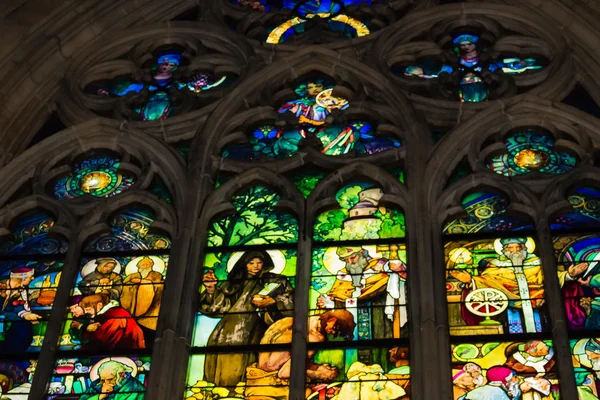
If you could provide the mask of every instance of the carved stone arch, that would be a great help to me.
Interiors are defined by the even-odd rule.
[[[461,124],[449,135],[443,138],[434,151],[426,171],[428,198],[432,201],[437,198],[450,174],[463,157],[467,156],[473,170],[494,174],[484,168],[481,149],[489,145],[486,140],[498,141],[513,128],[524,127],[541,127],[563,136],[556,137],[555,147],[567,150],[577,156],[578,165],[585,165],[591,162],[590,150],[592,142],[600,132],[600,126],[595,118],[571,107],[530,96],[512,99],[503,104],[494,105]],[[530,178],[526,175],[515,179],[528,183],[529,187],[536,186],[538,192],[543,191],[550,178],[538,175]],[[488,154],[500,147],[496,146],[487,150]]]
[[[55,233],[61,235],[67,240],[71,239],[71,232],[77,227],[77,218],[70,210],[58,201],[50,201],[42,196],[37,196],[33,195],[25,198],[11,204],[5,206],[0,209],[0,237],[11,233],[10,225],[23,215],[31,212],[40,211],[46,211],[55,217],[55,223],[50,230],[51,233]]]
[[[312,73],[319,73],[341,84],[344,96],[352,96],[349,101],[359,103],[369,97],[386,106],[382,111],[388,117],[390,122],[402,131],[407,142],[402,144],[409,146],[417,141],[417,138],[425,128],[416,121],[411,107],[403,96],[391,88],[387,79],[358,61],[327,49],[309,46],[255,74],[245,82],[236,88],[218,104],[211,116],[196,137],[191,149],[192,159],[191,167],[193,171],[204,171],[209,166],[207,162],[219,146],[223,146],[222,137],[233,129],[232,122],[239,122],[238,113],[244,113],[244,117],[252,114],[243,112],[249,109],[262,113],[261,118],[274,117],[274,110],[270,112],[260,101],[271,96],[272,87],[279,88],[290,82]],[[263,107],[251,108],[258,103]],[[286,93],[293,92],[285,89],[280,92]]]
[[[581,2],[571,7],[567,6],[560,0],[547,0],[541,3],[534,0],[504,0],[505,3],[529,9],[536,13],[541,14],[552,22],[555,30],[559,31],[568,38],[569,47],[575,61],[576,67],[571,75],[577,81],[587,90],[596,103],[600,105],[600,83],[596,78],[600,73],[600,64],[597,51],[593,51],[598,41],[599,35],[594,23],[600,16],[598,8],[594,1]]]
[[[419,81],[406,78],[390,71],[393,65],[414,62],[416,59],[442,55],[447,50],[434,44],[436,40],[444,43],[448,43],[450,32],[461,27],[475,28],[489,33],[490,39],[495,43],[494,51],[500,53],[507,51],[520,52],[528,46],[550,59],[550,64],[541,70],[522,75],[517,75],[515,79],[524,86],[538,85],[526,93],[550,99],[561,99],[569,93],[574,84],[570,72],[572,68],[572,60],[564,37],[554,29],[552,22],[529,10],[500,4],[449,4],[424,10],[414,13],[410,19],[396,23],[395,27],[379,38],[374,49],[379,65],[379,70],[389,79],[408,91],[412,90]],[[442,127],[451,127],[459,114],[461,120],[493,105],[493,100],[474,103],[463,103],[453,100],[442,100],[411,93],[410,97],[417,109],[425,113],[429,122]],[[436,78],[426,81],[429,92],[440,86]],[[501,40],[497,40],[502,31],[506,31],[508,36]],[[515,96],[514,90],[506,95]],[[524,37],[514,36],[514,32]]]
[[[168,20],[195,6],[196,0],[175,0],[167,4],[163,1],[151,0],[125,6],[118,0],[103,0],[79,5],[75,8],[71,2],[49,1],[41,5],[26,1],[19,2],[23,7],[17,10],[8,6],[6,24],[6,37],[11,43],[7,46],[1,62],[3,72],[11,78],[4,80],[3,110],[0,114],[0,148],[4,149],[0,157],[0,163],[4,164],[23,151],[55,107],[53,103],[68,63],[79,52],[104,33],[148,22]],[[9,11],[14,11],[14,18]]]
[[[230,200],[233,196],[247,188],[258,185],[263,185],[275,189],[281,197],[275,207],[276,210],[290,213],[296,216],[301,227],[305,214],[303,197],[297,188],[284,177],[272,171],[259,167],[255,167],[233,178],[225,183],[207,197],[203,208],[204,212],[199,217],[199,226],[206,227],[214,217],[220,214],[237,212]]]
[[[183,81],[198,71],[208,71],[216,77],[228,77],[233,82],[194,95],[188,90],[177,89],[171,96],[179,98],[179,105],[173,103],[173,110],[181,109],[180,113],[165,119],[150,121],[129,121],[128,125],[171,142],[191,139],[199,124],[203,122],[214,108],[217,101],[244,79],[255,67],[256,61],[253,49],[246,43],[224,28],[214,25],[185,22],[162,22],[123,31],[115,31],[99,39],[73,60],[71,67],[66,73],[67,78],[58,99],[58,110],[62,120],[69,126],[97,117],[100,112],[114,112],[113,118],[127,119],[133,115],[129,105],[138,94],[130,93],[123,97],[101,96],[84,92],[85,88],[94,82],[131,74],[137,82],[140,78],[149,79],[144,74],[155,50],[171,45],[183,49],[181,64],[173,76]]]
[[[319,214],[330,209],[339,208],[339,204],[335,199],[336,192],[344,185],[363,180],[380,185],[384,193],[383,197],[379,201],[380,204],[400,209],[404,211],[408,209],[410,200],[408,191],[405,185],[399,182],[397,178],[393,176],[384,170],[372,164],[360,161],[356,161],[333,172],[318,183],[307,199],[307,222],[314,221]]]
[[[438,200],[432,204],[432,215],[437,215],[437,222],[440,226],[452,219],[464,217],[467,215],[461,204],[462,199],[470,192],[477,190],[484,190],[505,195],[510,202],[507,212],[512,212],[527,216],[534,220],[542,216],[541,203],[535,194],[529,190],[527,185],[514,181],[509,181],[502,177],[494,174],[482,173],[475,173],[445,189],[437,198]]]
[[[153,212],[154,220],[149,231],[157,231],[167,233],[172,240],[177,236],[182,227],[181,221],[177,218],[176,211],[168,205],[158,200],[152,195],[144,191],[131,190],[126,192],[107,201],[104,207],[100,207],[86,215],[81,221],[79,227],[79,234],[78,238],[79,244],[83,244],[94,237],[101,234],[110,232],[110,227],[109,222],[110,218],[130,208],[137,207],[147,208]]]
[[[5,168],[0,171],[2,196],[0,196],[0,204],[4,204],[18,188],[30,180],[33,192],[40,195],[47,194],[45,187],[51,174],[51,169],[61,163],[66,166],[71,157],[87,153],[96,149],[113,151],[124,156],[127,161],[128,154],[139,162],[139,167],[132,163],[130,167],[131,172],[140,172],[139,178],[148,180],[152,178],[152,174],[159,174],[172,195],[175,209],[181,210],[187,192],[185,167],[177,153],[163,142],[144,133],[133,129],[124,129],[118,122],[96,119],[60,132],[47,139],[41,144],[33,147],[15,159]],[[84,211],[96,203],[89,200],[80,205]],[[37,160],[37,164],[31,160]],[[145,182],[146,186],[151,182]]]

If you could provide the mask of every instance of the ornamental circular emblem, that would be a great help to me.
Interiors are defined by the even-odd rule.
[[[498,290],[490,288],[483,288],[472,291],[468,294],[465,300],[465,304],[468,310],[475,315],[485,317],[485,320],[480,323],[481,325],[492,324],[499,324],[499,322],[491,320],[490,317],[498,315],[505,311],[508,306],[508,299],[505,294]]]
[[[517,166],[524,169],[536,169],[534,170],[540,169],[548,165],[550,157],[547,153],[538,149],[523,149],[517,153],[514,157],[514,161]]]
[[[80,195],[87,194],[97,197],[102,197],[114,191],[121,184],[121,175],[109,168],[95,170],[85,169],[81,170],[71,178],[69,180],[69,187],[71,191]]]

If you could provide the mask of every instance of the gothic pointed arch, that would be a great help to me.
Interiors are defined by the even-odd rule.
[[[437,191],[441,190],[440,177],[449,177],[450,171],[459,164],[463,156],[467,157],[472,170],[481,172],[482,177],[491,172],[506,176],[516,176],[518,180],[535,187],[536,183],[566,173],[576,166],[589,165],[592,161],[588,151],[598,128],[596,119],[571,107],[560,104],[550,106],[539,98],[529,97],[525,99],[508,102],[505,107],[493,107],[462,123],[453,132],[452,139],[442,140],[435,150],[433,158],[444,162],[429,165],[427,176],[431,178],[430,193],[431,199],[437,198]],[[532,164],[522,169],[518,165],[526,153],[531,155],[536,154],[545,160],[538,164]],[[531,114],[545,109],[543,119],[531,118]],[[470,144],[455,152],[457,140]],[[539,145],[528,146],[533,136]],[[536,191],[544,190],[545,184],[540,184]],[[440,165],[447,165],[451,168],[439,169]],[[550,157],[555,157],[555,163],[551,164]],[[516,169],[508,165],[514,165]]]

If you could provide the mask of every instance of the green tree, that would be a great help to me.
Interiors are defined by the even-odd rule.
[[[305,198],[307,198],[321,180],[325,177],[325,173],[317,171],[308,171],[308,172],[296,175],[292,178],[293,183],[296,185]]]
[[[255,245],[277,243],[287,243],[297,241],[298,237],[298,224],[296,218],[290,214],[284,213],[275,213],[274,208],[279,199],[279,195],[266,187],[257,186],[233,198],[233,203],[236,210],[234,214],[216,219],[209,228],[208,242],[210,247],[221,246]]]

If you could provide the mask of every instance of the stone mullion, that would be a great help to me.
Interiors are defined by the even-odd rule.
[[[210,193],[212,188],[206,179],[201,179],[190,187],[200,188],[197,192],[193,190],[187,192],[188,199],[184,200],[183,204],[189,204],[179,216],[179,221],[183,226],[178,236],[173,242],[169,258],[169,269],[165,285],[165,291],[162,300],[161,309],[151,365],[150,380],[147,388],[146,399],[161,399],[167,400],[182,399],[184,395],[188,362],[190,354],[190,344],[197,306],[197,289],[201,278],[202,245],[206,239],[203,229],[197,230],[198,226],[199,205]]]
[[[308,319],[309,315],[309,294],[312,266],[312,238],[306,233],[313,231],[306,225],[313,222],[307,220],[306,214],[299,219],[300,230],[299,234],[298,251],[296,270],[296,286],[294,292],[294,320],[291,352],[292,356],[291,374],[290,381],[290,399],[295,400],[300,400],[305,399],[306,372]]]
[[[559,377],[561,399],[577,399],[578,397],[572,362],[572,359],[568,336],[567,324],[565,318],[566,315],[560,286],[557,273],[557,263],[553,247],[552,235],[546,220],[538,221],[537,227],[538,245],[538,255],[541,259],[544,276],[544,289],[546,306],[549,312],[552,331],[553,344]]]
[[[440,386],[439,399],[449,399],[453,398],[452,382],[452,361],[451,352],[450,331],[448,319],[448,306],[446,292],[446,276],[444,248],[443,227],[437,223],[433,224],[432,235],[432,245],[433,253],[432,262],[434,274],[433,281],[435,297],[434,298],[437,320],[436,319],[438,348],[440,355],[438,360],[440,377]]]
[[[444,380],[448,379],[440,373],[440,358],[445,359],[443,355],[445,350],[438,350],[439,333],[436,310],[439,306],[435,300],[439,297],[434,284],[435,280],[433,259],[432,254],[439,253],[441,249],[432,248],[432,225],[429,211],[426,206],[425,196],[427,192],[426,187],[422,184],[428,180],[423,178],[425,156],[421,153],[423,149],[421,143],[411,143],[411,151],[407,153],[406,172],[406,183],[409,195],[405,212],[406,218],[409,301],[411,388],[411,400],[444,399],[441,395]],[[431,384],[431,377],[436,377],[436,384]]]
[[[69,301],[70,293],[78,273],[81,260],[81,245],[76,238],[76,234],[72,234],[69,242],[69,246],[65,256],[61,277],[44,337],[44,341],[39,355],[29,396],[30,399],[40,399],[45,398],[49,381],[53,373],[56,355],[60,338],[66,318],[66,311]]]

